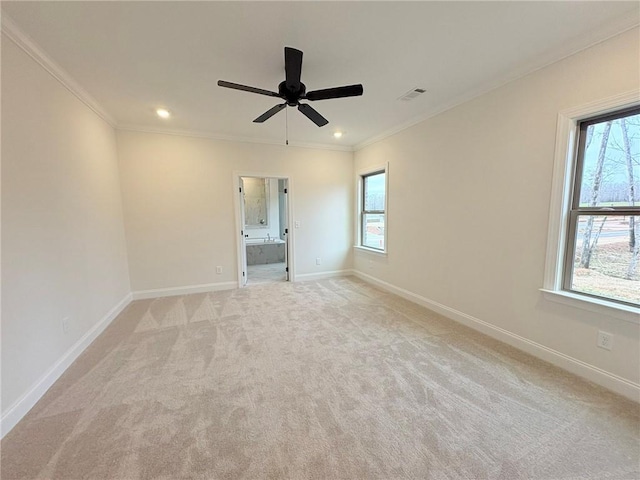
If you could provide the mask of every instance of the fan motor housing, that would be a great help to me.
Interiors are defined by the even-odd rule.
[[[278,92],[280,96],[284,98],[289,106],[294,106],[298,105],[300,99],[306,92],[306,86],[301,81],[299,84],[299,88],[294,90],[290,90],[286,85],[286,81],[284,81],[279,84],[278,88]]]

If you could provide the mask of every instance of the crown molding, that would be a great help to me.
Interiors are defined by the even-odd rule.
[[[1,30],[3,34],[25,52],[75,96],[100,117],[113,127],[116,127],[116,122],[95,99],[74,80],[69,73],[61,67],[47,54],[25,33],[19,28],[16,24],[6,13],[2,12],[1,17]]]
[[[459,95],[448,102],[435,109],[388,129],[357,144],[353,147],[354,151],[358,151],[368,146],[378,142],[467,102],[535,72],[624,33],[639,26],[640,21],[638,17],[626,15],[615,19],[583,35],[578,36],[565,43],[560,49],[549,50],[529,61],[524,65],[512,70],[499,78]]]
[[[170,129],[144,126],[145,125],[118,124],[115,128],[121,131],[181,136],[233,142],[259,144],[273,145],[325,150],[348,152],[353,152],[353,146],[324,144],[289,141],[288,146],[281,140],[264,139],[229,135],[202,131]]]

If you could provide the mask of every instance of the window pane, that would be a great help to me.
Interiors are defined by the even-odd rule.
[[[588,126],[586,131],[584,155],[579,201],[581,207],[595,207],[640,205],[640,137],[640,114],[635,114],[613,120],[605,121]]]
[[[385,214],[363,214],[363,224],[362,245],[367,247],[384,250],[384,240],[385,218]]]
[[[579,215],[576,233],[571,289],[576,291],[623,301],[640,305],[640,255],[639,251],[640,233],[640,216],[631,216],[613,215],[601,216]]]
[[[364,177],[364,210],[367,211],[376,210],[385,211],[385,172]]]

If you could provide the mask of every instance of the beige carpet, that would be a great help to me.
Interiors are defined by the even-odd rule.
[[[69,369],[36,406],[2,441],[2,480],[30,478],[83,479],[264,479],[636,479],[640,477],[639,406],[496,341],[464,328],[422,308],[349,277],[317,282],[265,284],[238,290],[134,302]]]

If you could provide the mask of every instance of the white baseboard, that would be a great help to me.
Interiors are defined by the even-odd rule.
[[[235,281],[230,282],[225,282],[177,287],[136,291],[132,292],[133,300],[150,299],[170,296],[183,295],[197,293],[203,293],[215,291],[237,289],[239,284]],[[336,271],[326,271],[317,273],[303,274],[297,274],[294,281],[303,281],[316,280],[334,277],[353,275],[353,270],[340,270]]]
[[[65,371],[78,357],[106,328],[128,305],[132,299],[132,295],[129,293],[86,333],[23,395],[3,414],[0,420],[0,438],[4,437],[30,410]]]
[[[347,269],[348,270],[325,271],[316,273],[298,274],[296,276],[296,281],[305,281],[318,280],[335,277],[349,276],[354,274],[353,270]]]
[[[635,401],[640,402],[640,384],[631,381],[560,352],[469,315],[391,284],[354,269],[353,274],[359,278],[365,281],[427,308],[444,316],[541,359]]]
[[[133,300],[148,299],[171,296],[199,293],[204,293],[213,291],[228,290],[238,288],[238,285],[236,281],[230,282],[223,282],[207,284],[195,285],[148,290],[136,291],[132,293]]]

